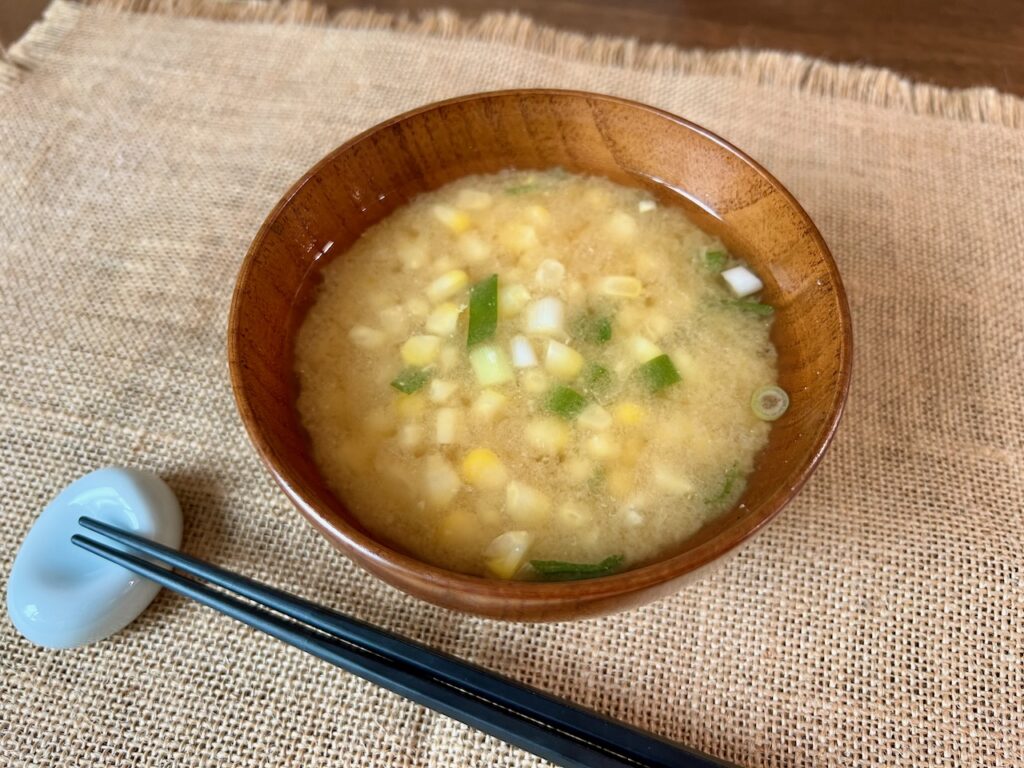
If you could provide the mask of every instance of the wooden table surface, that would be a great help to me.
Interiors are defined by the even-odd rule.
[[[332,8],[375,6],[382,10],[414,12],[418,9],[444,6],[470,17],[494,10],[517,10],[546,24],[589,33],[634,37],[642,41],[670,43],[685,47],[724,48],[738,46],[799,52],[839,62],[861,62],[890,68],[913,78],[952,87],[989,86],[1024,96],[1024,0],[635,0],[438,0],[432,3],[413,0],[377,0],[373,2],[325,1]],[[0,0],[0,43],[9,44],[41,13],[48,0]]]

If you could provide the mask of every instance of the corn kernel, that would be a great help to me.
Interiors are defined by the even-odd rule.
[[[415,392],[411,394],[400,394],[396,401],[396,410],[401,418],[407,420],[417,417],[423,413],[426,405],[426,399],[422,392]]]
[[[442,341],[438,336],[428,335],[418,335],[409,338],[401,347],[401,356],[404,363],[409,366],[416,367],[424,367],[434,362],[440,351]]]
[[[423,463],[422,486],[424,497],[428,504],[436,508],[442,508],[448,505],[458,493],[462,485],[457,474],[442,456],[434,454],[427,457]]]
[[[461,310],[457,305],[451,302],[443,302],[434,308],[426,319],[425,328],[431,334],[444,337],[453,335],[457,328],[458,320]]]
[[[611,238],[621,242],[631,239],[635,235],[637,228],[636,220],[629,214],[622,211],[616,211],[611,216],[606,223],[605,230]]]
[[[516,254],[520,254],[537,246],[538,241],[534,227],[528,224],[507,223],[498,231],[498,242],[507,250]]]
[[[459,409],[447,407],[438,409],[436,413],[436,442],[441,445],[447,445],[457,442],[459,427],[461,419]]]
[[[632,276],[620,275],[603,277],[598,284],[598,289],[600,293],[608,296],[622,298],[635,298],[639,297],[642,291],[642,284],[640,280]]]
[[[655,464],[653,478],[654,485],[665,494],[672,496],[685,496],[691,494],[694,490],[694,485],[687,476],[662,464]]]
[[[356,325],[349,330],[349,337],[353,343],[362,348],[367,349],[373,349],[381,347],[387,340],[387,336],[383,331],[365,326],[361,325]]]
[[[533,537],[526,531],[519,530],[506,532],[495,538],[484,551],[485,564],[490,572],[499,578],[511,579],[521,567]]]
[[[471,412],[474,418],[483,423],[490,423],[501,413],[507,403],[507,397],[499,392],[485,388],[479,395],[473,403],[471,407]]]
[[[459,254],[470,264],[479,264],[487,260],[491,254],[491,247],[479,235],[474,232],[468,232],[459,236],[456,244],[456,248]]]
[[[505,509],[511,519],[517,524],[536,528],[546,522],[551,513],[551,501],[545,494],[529,485],[511,480],[506,487],[506,502]]]
[[[552,417],[541,417],[531,421],[525,426],[524,437],[529,447],[539,454],[553,456],[562,452],[568,444],[570,437],[570,430],[568,425],[562,420]]]
[[[632,402],[626,401],[616,405],[613,410],[613,416],[615,421],[624,426],[636,426],[642,423],[645,417],[645,412],[642,406]]]
[[[462,477],[465,482],[476,487],[487,490],[495,490],[504,486],[508,478],[506,468],[494,452],[485,448],[478,448],[469,452],[463,460],[461,470]]]
[[[450,270],[436,279],[427,287],[426,292],[428,299],[435,304],[445,301],[464,289],[468,283],[468,274],[462,270]]]
[[[464,212],[447,205],[435,205],[432,209],[433,216],[455,234],[462,233],[471,227],[471,219],[469,215]]]
[[[607,433],[599,433],[589,438],[585,444],[585,448],[589,456],[600,461],[606,461],[615,459],[619,456],[621,449],[617,442]]]
[[[515,283],[500,287],[499,292],[498,310],[501,317],[511,317],[520,313],[530,300],[531,296],[527,288],[521,284]]]
[[[545,369],[556,377],[564,381],[570,381],[578,376],[584,364],[584,359],[582,355],[571,348],[554,340],[549,340],[545,360]]]
[[[440,379],[432,379],[428,387],[428,396],[431,402],[439,404],[447,401],[458,389],[458,384],[452,381]]]
[[[577,424],[587,429],[598,431],[609,428],[612,424],[612,416],[603,407],[596,403],[592,403],[584,408],[577,418]]]

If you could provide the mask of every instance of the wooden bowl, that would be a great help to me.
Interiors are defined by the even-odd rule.
[[[335,546],[367,570],[401,590],[444,607],[511,620],[546,620],[575,618],[629,608],[677,590],[683,581],[753,536],[795,496],[819,462],[839,422],[850,380],[852,341],[847,299],[828,248],[807,214],[777,180],[739,150],[699,126],[651,107],[603,95],[555,90],[516,90],[466,96],[430,105],[393,118],[348,141],[321,160],[293,186],[265,220],[244,260],[233,297],[228,335],[232,385],[242,419],[267,468],[300,512]],[[704,528],[674,553],[653,564],[594,580],[556,583],[508,582],[464,575],[430,565],[375,540],[327,486],[313,462],[294,404],[293,341],[317,282],[314,277],[321,263],[342,255],[361,233],[415,196],[469,174],[490,173],[508,168],[541,169],[558,166],[647,190],[665,203],[681,207],[703,228],[720,236],[729,249],[745,257],[765,283],[765,299],[777,309],[771,337],[779,353],[780,385],[793,395],[789,412],[775,424],[738,505]]]

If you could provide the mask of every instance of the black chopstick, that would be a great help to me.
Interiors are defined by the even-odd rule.
[[[538,751],[552,748],[550,743],[538,743],[538,736],[557,734],[557,740],[576,747],[584,745],[593,752],[581,765],[684,766],[723,766],[727,764],[618,721],[612,720],[405,638],[396,636],[357,620],[95,520],[83,516],[81,525],[146,554],[152,559],[242,595],[343,641],[345,654],[355,648],[386,666],[377,677],[351,667],[280,634],[282,622],[292,633],[298,629],[308,635],[310,630],[238,601],[210,588],[84,537],[74,536],[75,543],[246,623],[399,693],[552,760],[569,766],[571,755]],[[489,715],[498,712],[509,713],[519,724],[532,723],[526,734],[533,746],[509,733],[500,733],[480,720],[480,706],[487,706]],[[447,701],[453,694],[470,703],[475,722],[437,702],[438,694]],[[444,687],[429,700],[429,694],[409,685],[409,676],[419,680],[431,680]],[[406,673],[402,682],[410,691],[397,690],[384,679],[398,668]],[[594,762],[599,755],[619,762]],[[499,728],[508,726],[507,718],[500,718]],[[321,643],[327,638],[315,632],[313,636]],[[535,731],[538,723],[545,730],[542,735]]]
[[[576,739],[465,694],[446,683],[414,673],[366,650],[320,633],[224,594],[139,558],[80,535],[74,535],[71,540],[77,545],[254,628],[391,691],[557,763],[574,768],[597,766],[604,768],[635,768],[635,761],[624,761],[598,747]]]

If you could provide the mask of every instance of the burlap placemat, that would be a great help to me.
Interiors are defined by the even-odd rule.
[[[467,23],[441,13],[413,23],[360,13],[329,20],[312,6],[263,7],[180,2],[135,4],[137,13],[56,3],[42,23],[0,61],[0,430],[1,571],[5,580],[19,542],[40,508],[68,481],[100,465],[120,464],[154,469],[172,484],[187,514],[185,549],[731,760],[753,766],[894,765],[1010,766],[1024,763],[1022,543],[1024,368],[1024,105],[992,91],[954,92],[907,83],[887,72],[835,66],[777,54],[703,54],[553,33],[514,16]],[[225,325],[234,276],[252,234],[291,181],[332,146],[389,115],[446,96],[512,86],[561,86],[624,95],[685,115],[734,141],[771,169],[802,201],[833,248],[849,291],[857,343],[854,383],[844,424],[826,461],[800,496],[767,531],[706,580],[647,608],[590,622],[535,626],[499,623],[448,613],[400,595],[354,568],[299,519],[262,469],[235,415],[225,360]],[[139,620],[109,641],[57,653],[30,647],[2,620],[0,753],[7,764],[78,766],[528,766],[543,762],[165,593]]]

